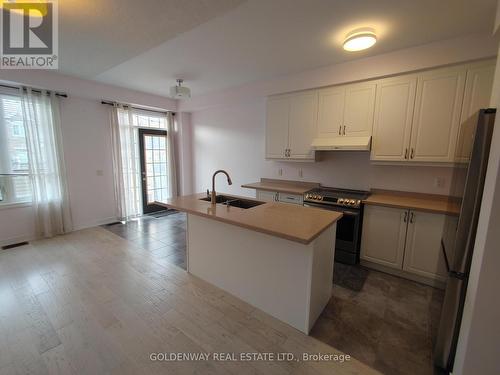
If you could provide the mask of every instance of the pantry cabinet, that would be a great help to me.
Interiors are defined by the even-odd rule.
[[[314,160],[314,152],[311,147],[311,144],[315,134],[317,115],[317,91],[307,91],[302,93],[271,97],[267,103],[266,151],[266,158],[272,159]]]
[[[330,88],[319,90],[318,97],[318,125],[316,134],[317,138],[331,138],[345,136],[370,136],[372,131],[376,86],[375,82],[368,82],[366,83],[338,86]]]
[[[403,273],[413,274],[425,279],[444,282],[446,278],[446,270],[444,257],[441,248],[441,240],[448,217],[444,214],[432,213],[414,210],[371,205],[366,205],[364,213],[360,260],[364,262],[381,265],[388,268],[398,270]]]
[[[491,62],[485,63],[479,63],[471,67],[467,72],[464,97],[463,102],[460,121],[460,126],[456,152],[456,162],[467,162],[471,153],[475,128],[478,118],[478,111],[484,108],[488,108],[490,104],[490,98],[492,90],[495,68],[495,64]]]

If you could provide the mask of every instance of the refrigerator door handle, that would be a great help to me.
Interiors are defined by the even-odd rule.
[[[452,270],[450,270],[449,261],[447,256],[445,247],[443,239],[441,239],[441,247],[445,262],[446,269],[449,277],[452,277],[457,279],[462,280],[466,279],[466,275],[465,273]]]

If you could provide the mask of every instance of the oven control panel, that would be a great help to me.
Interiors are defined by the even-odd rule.
[[[305,196],[305,200],[307,201],[320,203],[348,207],[354,207],[356,208],[361,206],[361,200],[357,199],[346,198],[338,197],[330,197],[315,193],[307,193]]]

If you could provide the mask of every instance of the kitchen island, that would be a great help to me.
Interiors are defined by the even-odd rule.
[[[220,203],[212,205],[206,195],[199,194],[174,198],[158,204],[187,213],[187,268],[188,272],[230,293],[307,334],[331,297],[335,243],[336,221],[342,217],[341,213],[282,203],[260,202],[232,196],[224,196],[225,200],[233,199],[235,204],[251,208],[236,207]]]

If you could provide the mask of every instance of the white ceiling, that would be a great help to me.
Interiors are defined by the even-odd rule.
[[[88,0],[61,0],[61,64],[64,72],[120,86],[168,96],[168,88],[175,83],[175,78],[184,78],[195,95],[268,78],[294,73],[335,63],[469,34],[490,32],[493,28],[496,0],[247,0],[218,0],[146,1],[116,0],[100,1],[91,9],[87,8]],[[378,35],[379,41],[371,50],[350,54],[341,49],[342,39],[349,31],[359,27],[373,27]]]
[[[60,66],[62,72],[69,74],[87,78],[93,78],[103,71],[123,62],[207,21],[226,12],[246,0],[97,0],[59,0],[59,32]]]

